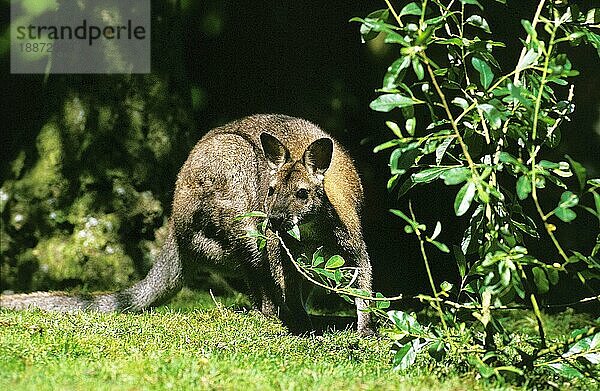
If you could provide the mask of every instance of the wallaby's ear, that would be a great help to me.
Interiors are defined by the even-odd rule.
[[[331,162],[333,150],[333,143],[331,139],[327,138],[322,138],[313,142],[306,150],[303,157],[304,163],[308,170],[322,179],[326,170],[329,168]]]
[[[278,169],[289,160],[290,154],[287,148],[275,137],[265,132],[263,132],[260,137],[262,148],[270,168],[274,169]]]

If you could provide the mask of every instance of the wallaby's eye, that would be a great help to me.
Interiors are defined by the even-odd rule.
[[[269,186],[268,191],[268,195],[269,197],[273,195],[274,193],[274,188],[273,186]]]
[[[296,197],[300,199],[305,200],[308,198],[309,193],[307,189],[303,188],[300,188],[296,193]]]

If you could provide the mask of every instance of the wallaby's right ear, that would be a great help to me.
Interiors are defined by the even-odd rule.
[[[260,137],[262,148],[268,163],[271,169],[278,169],[289,160],[290,154],[287,148],[275,137],[265,132],[263,132]]]

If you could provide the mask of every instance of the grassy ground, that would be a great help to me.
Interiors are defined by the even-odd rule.
[[[424,368],[404,374],[391,371],[389,342],[383,339],[360,339],[351,331],[328,332],[321,337],[298,337],[287,334],[279,322],[254,312],[234,311],[221,306],[217,309],[208,294],[191,294],[185,291],[170,307],[143,314],[53,314],[36,311],[18,312],[0,310],[0,390],[22,390],[153,389],[298,390],[345,390],[349,389],[372,390],[473,390],[486,388],[471,375],[451,375],[440,381]],[[240,298],[221,299],[224,306],[235,304]]]

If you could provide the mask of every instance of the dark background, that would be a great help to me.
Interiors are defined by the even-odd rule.
[[[383,122],[400,117],[399,113],[379,114],[370,110],[368,104],[375,96],[386,69],[397,54],[393,49],[360,43],[359,24],[347,22],[354,16],[364,17],[373,10],[385,7],[385,3],[376,1],[261,1],[245,2],[223,1],[184,1],[180,12],[168,2],[153,2],[153,17],[161,16],[161,21],[153,21],[153,75],[167,85],[157,113],[175,114],[170,153],[160,158],[148,153],[130,154],[125,148],[120,155],[113,152],[114,143],[106,140],[120,137],[118,128],[113,135],[93,137],[94,150],[66,164],[65,177],[81,182],[78,172],[87,166],[95,176],[105,178],[96,182],[100,203],[110,198],[110,189],[102,193],[108,180],[97,170],[121,164],[124,155],[153,167],[153,173],[131,183],[138,193],[149,189],[163,207],[150,221],[139,216],[129,219],[126,215],[118,237],[127,242],[124,252],[134,259],[133,280],[144,274],[150,264],[134,260],[147,250],[131,244],[143,239],[152,241],[154,229],[160,227],[169,213],[169,203],[177,169],[195,142],[210,128],[236,118],[255,113],[283,113],[308,119],[322,126],[348,148],[358,165],[365,186],[364,231],[374,269],[375,288],[387,294],[412,294],[427,290],[427,283],[416,240],[404,233],[402,223],[386,211],[391,208],[406,210],[410,198],[419,219],[431,228],[439,219],[444,227],[440,240],[448,244],[459,243],[466,222],[453,216],[452,203],[456,190],[434,184],[414,189],[399,200],[385,190],[388,174],[388,152],[372,153],[373,147],[393,136]],[[107,104],[116,112],[120,112],[124,94],[119,88],[145,91],[152,84],[147,77],[132,81],[121,76],[92,75],[50,76],[45,83],[43,75],[10,75],[8,51],[4,48],[0,60],[3,91],[1,183],[14,186],[40,157],[36,142],[41,127],[60,112],[67,96],[75,92],[84,98],[91,113],[95,105]],[[585,165],[591,177],[598,175],[600,167],[599,138],[600,79],[597,53],[591,46],[569,49],[569,58],[581,75],[574,78],[576,111],[571,122],[562,127],[563,141],[557,150],[548,155],[558,160],[566,153]],[[14,227],[11,214],[18,203],[11,200],[3,210],[3,235],[11,238],[9,247],[3,240],[4,274],[2,289],[22,290],[87,286],[82,279],[28,278],[27,273],[40,273],[40,259],[23,256],[23,250],[58,232],[69,233],[77,224],[73,218],[59,227],[51,225],[41,231],[34,213],[26,227]],[[495,49],[505,71],[514,64],[521,49],[519,38],[525,36],[519,20],[532,18],[535,5],[533,1],[509,1],[507,6],[485,0],[485,15],[496,38],[506,43],[508,47]],[[582,211],[578,220],[558,232],[566,247],[589,252],[598,231],[597,221]],[[439,281],[456,279],[454,259],[431,250],[432,268]],[[582,294],[574,281],[567,281],[549,301],[566,302]],[[71,185],[58,199],[65,210],[87,189]],[[529,243],[542,259],[552,260],[555,255],[544,240]],[[17,176],[11,167],[21,151],[28,153],[23,170]],[[86,132],[96,132],[94,121],[88,121]],[[31,206],[44,200],[36,197],[26,200]],[[3,5],[2,13],[8,18],[8,9]]]

